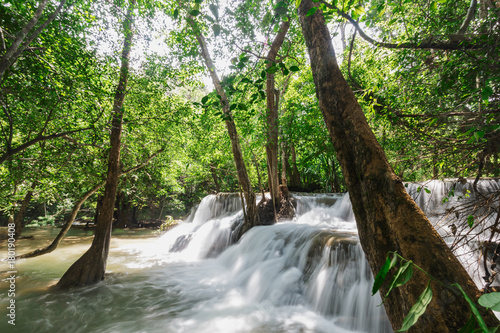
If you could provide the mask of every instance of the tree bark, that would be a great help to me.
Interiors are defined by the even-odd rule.
[[[279,130],[278,123],[279,93],[275,87],[275,78],[274,73],[267,72],[266,88],[267,110],[267,137],[266,150],[268,174],[268,181],[269,189],[274,208],[274,219],[277,220],[276,211],[279,210],[280,200],[278,160],[278,134]],[[286,35],[290,26],[290,20],[283,21],[277,34],[271,45],[270,49],[266,58],[269,61],[266,66],[267,69],[276,65],[276,57],[284,41]]]
[[[21,206],[14,218],[15,230],[15,239],[19,239],[22,233],[25,224],[23,222],[30,200],[31,201],[33,194],[34,190],[37,186],[37,182],[35,181],[34,181],[23,199]]]
[[[245,212],[245,222],[240,230],[238,238],[255,225],[256,203],[256,197],[253,191],[246,167],[243,157],[236,127],[230,108],[229,102],[216,71],[206,45],[205,39],[193,18],[190,14],[187,20],[193,31],[200,46],[201,51],[201,55],[210,74],[212,81],[219,96],[226,126],[230,138],[234,160],[237,171],[238,181],[243,192],[246,203]]]
[[[289,187],[295,188],[295,189],[303,187],[302,186],[302,184],[300,174],[297,165],[297,160],[295,148],[295,147],[292,141],[290,147],[291,156],[292,164],[291,162],[290,178]]]
[[[97,283],[103,279],[105,271],[109,248],[114,205],[117,189],[117,182],[119,174],[120,147],[121,143],[122,123],[124,112],[123,103],[125,98],[128,78],[129,66],[129,60],[132,43],[132,36],[133,10],[136,4],[136,0],[130,0],[129,6],[124,23],[124,31],[125,37],[121,60],[120,77],[114,100],[112,126],[110,137],[110,148],[108,160],[108,170],[104,193],[103,204],[98,217],[98,221],[93,242],[89,250],[78,260],[71,266],[58,283],[57,286],[64,289],[73,287],[84,286]]]
[[[357,224],[360,241],[373,273],[377,273],[382,266],[389,251],[396,251],[404,257],[412,261],[433,276],[447,285],[458,283],[474,301],[478,299],[479,291],[463,267],[430,223],[424,214],[407,193],[402,182],[394,173],[368,124],[361,108],[348,84],[342,75],[337,64],[330,35],[320,9],[310,16],[305,15],[314,5],[311,0],[302,0],[299,9],[300,21],[309,53],[312,71],[320,107],[345,177]],[[466,301],[459,295],[433,281],[431,285],[435,295],[426,311],[408,332],[456,332],[465,325],[470,315],[470,310]],[[401,328],[402,321],[427,285],[429,277],[420,272],[416,272],[409,282],[391,292],[384,305],[394,330]],[[489,326],[497,325],[498,321],[491,312],[481,310]],[[380,292],[385,295],[388,289],[388,285],[383,285]]]

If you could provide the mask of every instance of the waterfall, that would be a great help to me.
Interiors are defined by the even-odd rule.
[[[236,193],[206,196],[188,219],[156,238],[112,238],[106,279],[98,285],[62,293],[42,293],[28,290],[34,279],[46,278],[54,283],[85,249],[82,244],[68,244],[64,251],[17,262],[19,288],[16,304],[19,314],[30,314],[16,325],[17,332],[89,332],[246,333],[267,332],[350,333],[392,333],[380,295],[371,296],[373,277],[358,240],[356,225],[348,194],[292,194],[297,215],[293,220],[252,228],[235,244],[233,231],[243,219],[240,197]],[[490,234],[479,232],[494,223],[497,215],[491,211],[499,204],[497,199],[475,212],[474,228],[469,227],[472,200],[482,200],[500,189],[500,181],[481,181],[477,187],[481,194],[474,193],[471,181],[454,180],[445,182],[435,181],[407,185],[407,190],[423,209],[443,238],[455,252],[481,288],[481,261],[477,251]],[[0,322],[0,331],[8,331],[5,322]],[[60,256],[67,253],[72,256],[61,260]],[[39,274],[40,267],[44,267],[44,274]]]
[[[406,183],[407,191],[426,214],[430,221],[441,236],[450,247],[474,280],[478,288],[482,289],[485,283],[483,276],[485,276],[484,261],[482,250],[485,243],[491,240],[493,245],[489,245],[488,259],[491,265],[494,252],[500,250],[496,245],[500,240],[499,233],[492,234],[490,229],[494,224],[497,218],[497,213],[499,205],[500,179],[479,180],[476,191],[473,185],[474,180],[460,179],[451,179],[443,181],[435,180],[418,183]],[[500,283],[500,279],[496,279],[496,284]],[[496,265],[500,264],[497,259]]]

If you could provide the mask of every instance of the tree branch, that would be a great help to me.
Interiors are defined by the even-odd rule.
[[[485,46],[485,43],[477,43],[467,40],[451,40],[447,43],[424,42],[411,43],[413,42],[393,43],[379,42],[370,37],[361,29],[359,25],[351,16],[334,6],[324,1],[319,1],[327,7],[337,12],[342,17],[349,21],[355,28],[363,39],[376,46],[394,49],[430,49],[453,50],[460,50],[479,49]],[[457,39],[463,39],[462,37]]]
[[[471,3],[467,13],[466,17],[463,22],[457,33],[459,35],[464,35],[470,24],[470,23],[474,17],[476,11],[477,5],[477,0],[471,0]]]
[[[34,16],[18,35],[14,43],[9,48],[4,56],[0,61],[0,78],[2,78],[5,72],[17,59],[20,55],[28,46],[40,33],[48,24],[52,22],[59,13],[67,0],[61,0],[56,10],[50,15],[48,19],[44,22],[32,33],[24,40],[29,32],[39,20],[42,13],[44,9],[48,2],[48,0],[42,0]]]
[[[86,128],[69,131],[43,136],[44,135],[39,135],[35,138],[13,149],[8,150],[0,156],[0,164],[1,164],[14,155],[18,153],[39,142],[48,140],[79,132],[91,129],[94,127],[86,127]]]

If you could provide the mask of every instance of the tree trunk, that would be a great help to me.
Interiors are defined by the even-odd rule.
[[[291,162],[290,178],[289,187],[296,189],[301,188],[302,184],[300,174],[298,170],[297,163],[296,153],[294,144],[291,142],[290,148],[292,163]]]
[[[52,242],[52,243],[45,247],[19,256],[18,258],[29,258],[38,256],[49,253],[55,250],[70,229],[80,209],[82,204],[92,195],[100,189],[105,183],[103,182],[96,185],[90,190],[85,193],[74,205],[70,215],[67,219],[63,227],[59,233]],[[151,156],[145,161],[141,164],[120,173],[119,176],[122,176],[129,173],[139,169],[147,164],[154,157],[160,152],[164,150],[162,149]],[[102,201],[102,196],[99,196],[98,203]],[[86,228],[88,228],[88,224],[87,222]]]
[[[19,239],[22,233],[22,231],[25,225],[23,222],[30,200],[31,201],[35,187],[36,187],[38,182],[34,181],[25,196],[23,200],[20,208],[14,218],[15,230],[15,239]]]
[[[63,227],[58,234],[51,244],[43,248],[35,250],[31,252],[18,256],[18,258],[30,258],[39,256],[45,254],[49,253],[55,250],[64,237],[71,227],[79,211],[81,206],[89,197],[100,189],[105,183],[100,183],[90,190],[83,195],[74,205],[70,215],[67,219]]]
[[[243,192],[246,203],[245,212],[245,222],[240,230],[238,238],[255,225],[256,197],[251,185],[242,153],[235,123],[231,112],[229,102],[222,86],[207,48],[204,36],[201,33],[193,17],[189,15],[187,20],[195,35],[200,46],[201,51],[201,55],[209,72],[216,90],[220,98],[225,122],[231,142],[233,157],[237,171],[238,181]]]
[[[136,217],[136,211],[135,207],[126,197],[123,192],[119,192],[116,199],[115,204],[115,216],[116,220],[115,223],[114,228],[123,228],[132,227],[137,222]]]
[[[311,0],[302,0],[299,9],[300,20],[304,36],[308,49],[319,105],[334,145],[343,171],[356,219],[360,241],[373,273],[377,273],[384,264],[388,251],[396,251],[404,257],[412,261],[433,276],[447,285],[458,283],[474,301],[478,299],[479,291],[463,267],[430,223],[424,214],[407,193],[402,182],[394,173],[368,124],[355,96],[339,70],[331,41],[331,36],[326,26],[321,10],[317,10],[312,16],[305,15],[314,5]],[[465,325],[470,315],[469,307],[465,299],[433,281],[431,285],[435,296],[425,312],[409,332],[456,332]],[[393,328],[397,330],[401,327],[402,321],[427,285],[429,277],[420,272],[416,272],[409,282],[391,292],[384,304]],[[491,312],[481,311],[490,326],[497,325],[498,321]],[[386,283],[380,290],[384,296],[388,289]]]
[[[61,288],[68,288],[88,285],[97,283],[103,279],[105,271],[109,248],[114,205],[117,189],[117,182],[119,174],[120,147],[121,143],[122,123],[124,112],[123,104],[126,92],[129,68],[129,60],[132,42],[132,34],[133,10],[137,0],[131,0],[129,6],[124,23],[124,30],[125,38],[121,61],[120,77],[114,100],[112,125],[110,137],[110,148],[108,162],[108,170],[104,193],[103,204],[98,217],[98,221],[93,242],[89,250],[78,260],[72,265],[57,284]]]
[[[216,171],[217,170],[215,165],[212,163],[210,166],[210,168],[213,180],[214,180],[214,184],[216,189],[216,192],[219,193],[220,191],[220,186],[218,178]]]
[[[266,90],[267,106],[267,138],[266,149],[268,173],[268,179],[269,189],[274,208],[274,220],[277,220],[276,212],[279,208],[280,202],[279,177],[278,164],[278,133],[279,129],[278,124],[279,92],[275,89],[275,78],[274,73],[267,72]],[[290,20],[286,21],[283,21],[277,35],[272,43],[266,58],[269,61],[266,67],[267,69],[273,66],[276,66],[276,59],[278,52],[281,47],[290,26]]]

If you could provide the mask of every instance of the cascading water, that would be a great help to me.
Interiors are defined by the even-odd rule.
[[[239,195],[211,195],[206,197],[188,220],[157,238],[138,239],[112,238],[112,247],[108,264],[109,276],[99,285],[67,292],[35,291],[55,281],[84,250],[82,244],[69,245],[61,251],[72,255],[64,259],[61,267],[51,267],[62,257],[54,253],[42,257],[18,261],[19,281],[19,293],[16,300],[18,319],[14,332],[168,332],[176,333],[249,332],[261,333],[274,332],[371,332],[375,333],[392,332],[379,296],[370,296],[373,278],[358,241],[356,227],[348,194],[295,195],[297,218],[270,226],[255,227],[245,234],[239,242],[234,244],[231,231],[243,220]],[[443,185],[443,194],[437,181],[431,189],[431,182],[425,185],[429,193],[419,185],[408,184],[408,190],[426,211],[450,245],[460,230],[451,235],[439,216],[430,213],[429,209],[446,214],[453,206],[443,207],[441,202],[453,185]],[[449,197],[447,204],[453,205],[457,198]],[[5,329],[6,321],[0,323],[0,331]],[[455,187],[455,193],[464,193],[461,188]],[[42,282],[33,283],[43,273]]]
[[[473,180],[460,179],[443,181],[433,180],[421,183],[407,183],[407,191],[426,214],[440,235],[452,249],[469,273],[479,288],[483,288],[485,284],[484,278],[485,274],[483,252],[485,242],[498,243],[500,239],[499,232],[491,233],[491,227],[499,228],[494,226],[497,219],[497,213],[499,205],[500,179],[480,180],[474,190]],[[494,247],[489,251],[488,257],[492,257],[495,250],[499,252],[500,248]],[[494,283],[499,283],[498,278]]]

